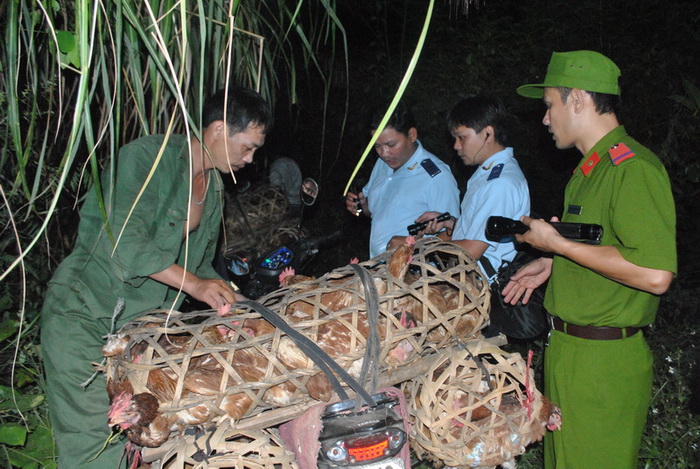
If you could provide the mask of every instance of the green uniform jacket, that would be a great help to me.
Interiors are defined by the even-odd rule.
[[[114,189],[106,173],[102,178],[108,216],[116,246],[106,231],[94,192],[90,192],[82,209],[78,236],[74,250],[60,265],[49,285],[41,316],[42,353],[47,377],[47,395],[52,426],[58,447],[59,468],[115,468],[124,445],[109,446],[95,461],[88,461],[96,455],[109,434],[107,426],[108,401],[103,377],[99,377],[84,390],[81,386],[92,374],[91,362],[100,362],[104,336],[110,332],[112,315],[119,298],[124,299],[124,308],[116,324],[116,329],[140,313],[157,308],[179,307],[185,294],[147,277],[177,263],[201,278],[219,278],[212,266],[222,215],[221,178],[213,172],[200,225],[186,239],[184,235],[188,206],[190,162],[188,139],[174,134],[163,147],[164,136],[144,137],[126,145],[119,152]],[[152,170],[150,181],[144,186]]]
[[[601,245],[614,245],[626,260],[643,267],[676,272],[677,266],[675,232],[675,207],[666,170],[655,155],[628,135],[622,125],[601,139],[577,167],[566,189],[562,222],[591,223],[602,225],[604,230]],[[545,299],[545,307],[551,313],[572,324],[622,327],[647,325],[654,321],[659,302],[658,296],[625,286],[602,276],[563,257],[555,256]],[[611,147],[621,143],[632,152],[614,150],[610,153]]]

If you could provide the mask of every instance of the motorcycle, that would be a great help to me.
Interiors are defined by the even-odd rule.
[[[399,410],[400,403],[398,397],[382,392],[371,396],[374,405],[370,406],[365,405],[357,411],[355,399],[347,400],[328,405],[321,416],[322,428],[319,440],[321,446],[318,457],[317,464],[319,469],[329,469],[361,466],[364,469],[405,469],[405,464],[399,453],[407,442],[408,434]]]
[[[321,430],[318,439],[320,446],[316,464],[317,469],[353,468],[358,469],[405,469],[406,465],[400,455],[408,440],[408,431],[402,416],[406,412],[399,410],[403,405],[398,396],[384,392],[370,395],[370,400],[359,406],[355,399],[346,399],[326,406],[320,416]],[[340,230],[329,234],[313,237],[301,236],[292,242],[279,244],[257,256],[238,252],[225,254],[225,264],[233,280],[247,298],[254,300],[279,288],[279,277],[284,270],[291,267],[297,273],[302,272],[322,247],[340,238]],[[304,210],[315,203],[318,193],[318,184],[308,177],[302,185],[300,192],[302,204],[297,230],[301,235]]]
[[[314,204],[317,198],[319,188],[317,182],[310,178],[306,178],[302,184],[300,191],[302,204],[296,229],[298,235],[296,240],[279,244],[260,253],[254,253],[243,251],[224,253],[224,262],[231,280],[238,286],[244,296],[250,299],[257,299],[274,290],[279,288],[279,275],[287,268],[292,268],[298,273],[302,271],[316,255],[321,247],[329,244],[339,238],[340,234],[339,230],[329,234],[312,237],[305,237],[302,227],[305,208]]]

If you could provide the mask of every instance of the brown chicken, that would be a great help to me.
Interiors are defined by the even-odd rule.
[[[223,359],[228,361],[228,353],[232,353],[231,366],[238,376],[233,377],[224,372],[223,367],[220,362],[211,356],[204,356],[202,361],[194,362],[188,371],[185,380],[185,388],[190,392],[202,395],[213,396],[225,391],[228,387],[233,386],[241,382],[259,382],[265,379],[270,363],[268,357],[255,347],[246,347],[237,349],[221,354]],[[232,420],[236,421],[243,417],[255,400],[244,392],[226,396],[220,407]],[[288,405],[297,387],[287,381],[278,385],[272,386],[265,391],[262,400],[270,404],[279,406]],[[273,367],[270,374],[273,377],[279,377],[282,373]]]
[[[369,326],[366,312],[358,312],[356,325],[352,314],[344,315],[319,326],[313,341],[333,359],[345,357],[364,347],[364,341],[369,335]],[[353,276],[329,281],[336,287],[335,291],[321,294],[320,301],[329,311],[339,311],[360,301],[352,291],[357,288],[358,277]],[[415,239],[409,235],[405,243],[396,248],[389,260],[387,270],[395,279],[402,280],[408,271],[414,249]],[[278,358],[291,369],[314,367],[314,362],[286,335],[280,342]],[[316,399],[327,401],[332,397],[332,386],[322,372],[308,379],[306,386],[309,395]],[[413,346],[405,339],[388,352],[387,362],[391,367],[405,362],[413,351]],[[415,327],[415,323],[405,311],[400,311],[398,315],[398,326],[380,315],[379,336],[384,340],[387,336],[387,322],[389,328],[408,328]],[[313,304],[298,300],[287,307],[285,317],[297,319],[313,317]],[[363,359],[357,359],[351,365],[347,371],[355,378],[359,376]],[[372,278],[380,296],[385,292],[387,287],[382,279]],[[292,277],[293,270],[280,279],[286,281]]]
[[[395,278],[401,280],[403,280],[407,273],[411,262],[413,259],[413,253],[415,249],[415,237],[411,235],[405,238],[404,243],[398,246],[392,254],[389,260],[387,269],[389,274]]]
[[[138,445],[148,447],[157,447],[163,444],[174,429],[175,416],[167,417],[159,412],[159,403],[157,398],[152,394],[145,392],[134,395],[133,386],[127,381],[121,382],[108,382],[107,389],[110,400],[110,406],[108,416],[108,423],[110,427],[118,426],[125,434],[129,440]]]
[[[366,314],[358,314],[359,323],[351,327],[352,315],[344,316],[337,321],[329,322],[319,326],[318,335],[314,340],[324,352],[334,359],[344,358],[364,347],[364,343],[357,340],[358,335],[366,339],[369,335],[369,329],[366,318]],[[314,363],[289,337],[284,336],[280,341],[277,357],[290,369],[314,367]],[[328,401],[332,396],[332,386],[323,373],[319,373],[309,378],[306,384],[306,392],[316,400]],[[396,366],[407,361],[414,349],[408,340],[404,339],[391,349],[388,354],[386,359],[388,366]],[[354,378],[359,377],[363,359],[361,358],[353,361],[346,371]],[[415,323],[404,314],[399,318],[399,322],[403,328],[415,327]],[[386,338],[386,320],[380,320],[379,329],[380,338]],[[394,327],[393,322],[389,327]]]
[[[324,308],[318,312],[320,316],[325,316],[327,311],[338,311],[353,304],[355,300],[354,294],[346,289],[348,287],[353,287],[355,281],[354,277],[346,277],[329,281],[330,285],[336,288],[332,291],[321,293],[319,302]],[[302,300],[297,300],[288,305],[285,309],[285,315],[292,323],[313,319],[316,308],[314,304],[316,298],[313,298],[308,301]],[[293,287],[293,291],[297,294],[317,288],[319,285],[304,282],[315,280],[315,279],[301,275],[295,275],[293,269],[287,268],[290,269],[280,275],[280,284],[284,287]]]
[[[456,411],[460,411],[465,410],[458,417],[452,420],[453,429],[451,432],[454,437],[458,437],[465,420],[473,422],[477,422],[491,416],[495,412],[501,415],[508,416],[525,408],[527,403],[521,401],[514,392],[500,396],[500,400],[494,398],[488,402],[475,407],[474,396],[471,397],[465,393],[459,392],[455,397],[452,407]],[[561,425],[561,413],[560,409],[549,401],[546,397],[542,395],[542,406],[537,415],[534,415],[534,419],[541,424],[542,429],[546,428],[552,431],[560,429]],[[535,435],[538,437],[542,435]]]
[[[210,408],[210,404],[201,404],[172,411],[167,409],[175,398],[179,377],[172,369],[166,367],[150,370],[147,375],[146,390],[137,394],[129,382],[115,378],[108,383],[110,399],[109,424],[121,427],[131,441],[139,445],[154,447],[163,443],[172,432],[178,432],[188,425],[206,425],[223,413],[235,421],[243,417],[257,400],[256,395],[241,392],[225,396],[217,408]],[[270,377],[279,378],[283,372],[276,367],[270,367],[269,352],[264,352],[262,344],[223,351],[192,356],[183,380],[180,401],[195,395],[214,396],[241,382],[261,382]],[[155,348],[156,357],[183,354],[191,349],[231,342],[242,344],[250,338],[274,333],[276,328],[263,319],[245,319],[241,322],[233,316],[231,323],[205,328],[193,346],[194,337],[188,334],[161,335]],[[358,324],[353,324],[352,313],[318,326],[316,343],[332,357],[343,357],[361,347],[369,332],[366,314],[358,313]],[[338,289],[320,294],[320,301],[328,312],[340,310],[360,300],[354,292],[357,288],[357,279],[353,276],[330,281]],[[145,341],[130,345],[129,330],[110,338],[102,351],[106,357],[121,357],[133,363],[139,363],[146,351],[154,349]],[[287,336],[282,335],[276,356],[289,370],[314,367],[312,363]],[[261,398],[271,405],[286,406],[298,390],[290,380],[267,389]],[[405,276],[414,250],[410,243],[397,248],[390,261],[389,270],[396,276]],[[308,380],[306,385],[308,394],[318,399],[328,400],[331,396],[331,387],[324,375],[320,374]],[[406,328],[415,325],[404,310],[397,320],[386,318],[380,321],[380,337],[386,337],[388,328]],[[403,340],[389,354],[390,359],[400,364],[414,351],[408,340]],[[285,315],[291,323],[306,319],[302,300],[298,300],[285,309]],[[296,284],[304,288],[302,276],[288,275],[280,279],[289,286]],[[355,360],[350,373],[358,377],[361,360]],[[375,279],[375,284],[380,292],[387,289],[383,281]],[[229,363],[236,376],[224,371],[223,363]],[[229,308],[218,312],[219,316],[230,316]],[[312,316],[314,306],[306,302],[310,308],[308,316]]]
[[[161,445],[173,431],[179,431],[188,425],[199,425],[207,423],[213,415],[212,410],[204,403],[176,411],[164,413],[160,411],[161,403],[171,403],[175,398],[177,383],[177,376],[171,368],[154,368],[148,371],[146,379],[146,392],[135,393],[133,387],[129,381],[121,377],[108,373],[107,380],[107,389],[110,400],[109,425],[120,427],[131,441],[141,446],[156,447]],[[121,333],[109,338],[103,349],[103,354],[108,357],[120,356],[133,363],[141,363],[144,353],[148,348],[146,341],[137,343],[127,350],[130,336],[126,333]],[[190,347],[193,337],[189,335],[164,335],[157,341],[156,356],[161,356],[160,350],[164,356],[184,353]],[[195,348],[224,342],[228,338],[215,327],[204,328]],[[210,355],[193,358],[184,380],[183,398],[193,393],[201,394],[194,380],[188,376],[189,372],[198,368]]]
[[[476,334],[480,316],[477,310],[473,310],[460,316],[454,326],[454,332],[448,333],[447,329],[442,325],[436,327],[429,331],[427,337],[428,341],[436,344],[439,349],[445,342],[450,340],[454,337],[465,339],[473,336]],[[441,313],[445,313],[456,310],[461,306],[458,303],[459,292],[454,288],[448,285],[429,286],[430,291],[428,296],[430,301],[437,306],[437,310]],[[414,310],[419,309],[414,307],[413,314],[419,314]],[[442,298],[442,300],[434,298],[436,297]]]
[[[294,285],[302,282],[307,281],[315,280],[315,277],[310,277],[303,275],[297,275],[294,268],[290,267],[286,267],[280,274],[278,278],[280,287],[286,287]]]
[[[311,277],[303,275],[297,275],[293,267],[287,267],[279,274],[278,279],[280,287],[286,287],[306,281],[310,281],[315,280],[315,277]],[[359,264],[359,260],[356,256],[350,260],[350,264]]]
[[[320,302],[328,311],[339,311],[354,304],[357,300],[351,289],[356,287],[356,276],[351,276],[338,279],[329,280],[328,284],[335,290],[321,294]],[[389,274],[399,280],[403,280],[408,271],[414,250],[415,240],[414,236],[408,236],[403,244],[396,248],[389,259],[387,269]],[[308,301],[298,300],[286,307],[285,316],[295,322],[313,318],[315,306]],[[279,275],[279,279],[281,287],[287,287],[314,280],[314,278],[295,274],[294,268],[288,267]],[[378,294],[382,295],[386,292],[387,286],[384,281],[378,278],[373,278]],[[302,287],[297,291],[302,292],[318,287],[310,284]],[[354,265],[360,262],[356,257],[349,262]]]

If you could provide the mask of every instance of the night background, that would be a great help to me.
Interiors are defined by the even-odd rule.
[[[445,123],[446,114],[456,101],[471,94],[493,94],[502,99],[513,115],[511,126],[516,154],[530,184],[533,210],[544,218],[560,214],[564,187],[580,156],[576,150],[557,151],[546,127],[541,124],[545,109],[541,101],[522,98],[514,91],[519,85],[542,81],[552,51],[587,49],[599,51],[614,60],[621,69],[622,109],[619,118],[629,133],[656,152],[664,162],[673,181],[678,213],[679,243],[694,247],[698,240],[692,220],[697,220],[696,184],[700,175],[700,157],[694,144],[698,137],[698,110],[697,79],[700,74],[697,58],[699,7],[690,1],[664,5],[654,2],[521,2],[504,0],[483,2],[471,6],[465,17],[448,4],[438,2],[418,65],[403,98],[413,109],[418,122],[419,138],[425,147],[450,165],[461,189],[471,173],[456,157]],[[349,83],[341,72],[334,75],[326,127],[316,124],[323,113],[320,86],[310,81],[293,110],[298,118],[292,122],[286,120],[287,102],[278,103],[276,127],[262,151],[296,158],[305,174],[319,179],[324,198],[338,199],[369,139],[368,122],[372,107],[390,101],[396,91],[415,46],[426,13],[424,1],[361,2],[339,5],[339,14],[347,29],[350,55]],[[698,256],[680,248],[681,278],[693,282],[691,272],[697,272]],[[335,204],[340,211],[338,223],[352,223],[353,228],[368,228],[369,220],[346,218],[341,205],[329,200],[330,207],[313,211],[327,217]],[[367,181],[376,156],[368,156],[355,182]],[[346,88],[351,98],[344,136],[339,142]]]
[[[419,62],[402,99],[414,108],[421,144],[451,166],[462,193],[470,172],[455,155],[444,119],[454,103],[470,94],[491,94],[500,97],[511,112],[515,153],[530,185],[533,211],[545,218],[561,214],[564,187],[580,156],[576,150],[558,151],[542,120],[545,109],[540,101],[521,97],[514,91],[520,85],[542,81],[551,52],[587,49],[598,51],[612,59],[621,69],[622,111],[618,116],[628,133],[657,154],[669,173],[676,201],[679,272],[669,292],[664,295],[656,323],[646,332],[655,356],[654,395],[638,467],[661,468],[700,468],[700,395],[698,362],[700,239],[700,150],[700,3],[695,0],[545,1],[481,0],[466,7],[460,2],[437,0]],[[237,175],[256,184],[265,179],[267,163],[279,155],[297,160],[304,175],[317,179],[321,188],[318,202],[305,213],[304,225],[315,235],[341,229],[339,244],[322,250],[307,271],[317,276],[347,263],[351,257],[368,258],[369,219],[351,216],[344,208],[343,190],[369,139],[368,119],[373,106],[390,103],[403,77],[425,20],[428,2],[416,0],[340,0],[333,9],[347,36],[347,60],[338,27],[332,40],[320,32],[313,63],[299,57],[266,63],[268,76],[277,76],[265,93],[274,100],[276,124],[264,147],[256,154],[256,163]],[[12,145],[14,124],[25,133],[42,127],[45,119],[57,112],[35,111],[58,98],[53,93],[36,91],[42,98],[32,101],[31,59],[26,64],[3,48],[0,57],[0,132],[2,143],[3,202],[2,270],[7,274],[0,283],[1,341],[0,434],[0,464],[7,467],[51,467],[50,437],[42,397],[41,364],[37,354],[38,334],[36,322],[47,280],[71,247],[77,226],[76,200],[87,192],[79,179],[82,163],[73,163],[73,173],[41,240],[25,259],[27,272],[8,269],[19,254],[7,207],[35,207],[15,219],[24,249],[44,219],[50,204],[39,197],[23,199],[19,175],[46,173],[56,178],[61,168],[61,156],[68,142],[69,122],[46,143],[41,135],[33,137],[41,151],[42,163],[18,163]],[[20,395],[20,408],[29,419],[24,441],[3,439],[3,429],[25,428],[11,397],[9,369],[15,357],[20,307],[25,309],[26,324],[20,340],[19,367],[13,383]],[[18,62],[19,115],[8,103],[10,77],[5,70]],[[120,145],[144,132],[132,117],[115,138]],[[521,459],[519,467],[541,467],[541,445],[533,445]],[[367,180],[376,157],[370,154],[353,182],[360,187]],[[541,360],[542,340],[509,344],[513,351],[535,350]],[[90,105],[95,126],[102,118],[107,100],[95,98]],[[326,10],[314,2],[309,2],[308,27]],[[6,5],[1,7],[4,38],[13,35]],[[53,13],[66,30],[72,21],[70,13]],[[298,65],[293,81],[288,73],[290,60]],[[69,70],[61,80],[75,90]],[[86,143],[75,152],[85,161]],[[27,154],[34,155],[30,139],[26,139]],[[259,12],[275,16],[273,8]],[[26,285],[26,299],[19,286]],[[54,191],[54,182],[44,185]],[[276,51],[274,39],[268,45]]]

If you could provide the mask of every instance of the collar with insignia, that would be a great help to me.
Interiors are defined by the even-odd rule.
[[[600,158],[597,152],[593,152],[590,157],[586,159],[580,167],[582,172],[584,176],[588,176],[590,173],[600,161]]]

